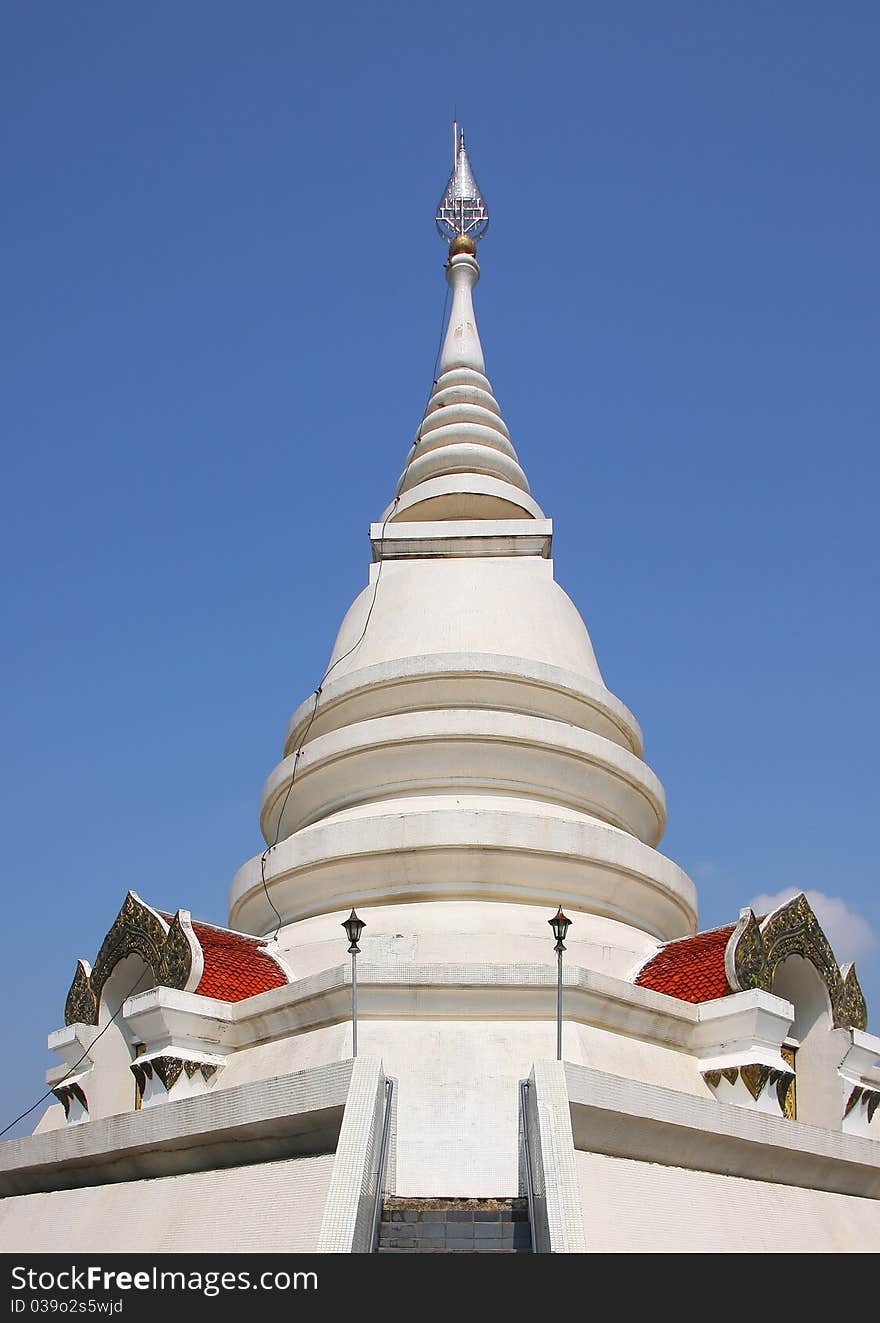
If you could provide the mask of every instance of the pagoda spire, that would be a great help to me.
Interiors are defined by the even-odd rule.
[[[398,486],[395,507],[389,507],[384,517],[393,521],[469,519],[543,519],[543,513],[533,498],[488,378],[473,303],[473,290],[480,277],[476,246],[488,230],[489,214],[467,152],[463,131],[457,121],[453,125],[453,167],[435,214],[436,229],[449,246],[446,277],[452,291],[452,304],[433,389]]]
[[[435,222],[439,235],[450,244],[447,277],[453,292],[452,308],[439,366],[440,375],[455,367],[469,368],[482,374],[485,369],[483,354],[473,309],[472,292],[481,274],[476,258],[476,244],[488,230],[489,214],[467,154],[463,129],[455,119],[453,123],[453,168],[438,207]]]

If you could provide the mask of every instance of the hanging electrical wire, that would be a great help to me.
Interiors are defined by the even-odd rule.
[[[278,845],[285,811],[295,782],[301,754],[307,740],[316,716],[323,688],[334,669],[354,653],[363,641],[370,623],[375,605],[384,565],[382,550],[386,528],[400,501],[402,486],[421,440],[427,407],[437,383],[437,376],[446,325],[449,302],[449,286],[447,282],[441,318],[440,332],[432,375],[432,382],[423,410],[423,417],[407,459],[394,499],[384,518],[380,535],[380,548],[378,568],[373,586],[373,592],[363,626],[355,643],[344,653],[329,665],[314,692],[314,704],[303,734],[294,752],[292,771],[277,818],[273,840],[262,853],[260,863],[262,884],[267,900],[278,921],[272,940],[277,938],[283,920],[270,894],[266,877],[266,862],[269,855]]]
[[[94,1046],[117,1019],[125,1003],[138,989],[150,971],[146,969],[141,975],[120,1003],[118,1008],[91,1042],[88,1048],[69,1069],[66,1074],[41,1096],[37,1101],[0,1131],[0,1138],[7,1133],[45,1101],[59,1088],[72,1077],[79,1066],[90,1054]]]

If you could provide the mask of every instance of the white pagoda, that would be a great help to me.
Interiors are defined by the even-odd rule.
[[[698,932],[695,884],[657,848],[665,827],[664,787],[644,759],[639,722],[604,683],[584,620],[554,577],[551,522],[533,496],[487,374],[472,300],[488,213],[458,130],[452,172],[437,213],[453,300],[436,380],[390,504],[370,527],[370,580],[344,614],[322,683],[296,707],[261,801],[264,848],[233,877],[227,930],[159,910],[129,891],[92,964],[80,959],[52,1049],[62,1060],[48,1075],[56,1098],[30,1137],[0,1145],[0,1238],[5,1248],[35,1251],[559,1251],[880,1250],[880,1040],[866,1032],[867,1011],[852,964],[842,968],[803,894],[768,915],[744,909],[722,928]]]

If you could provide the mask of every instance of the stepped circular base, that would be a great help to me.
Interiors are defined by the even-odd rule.
[[[297,750],[308,732],[311,739],[361,721],[403,713],[470,707],[536,717],[561,723],[602,736],[640,757],[644,751],[641,730],[631,711],[598,680],[539,661],[491,653],[424,653],[336,671],[324,685],[317,710],[314,693],[300,703],[290,720],[283,750],[286,756]]]
[[[513,713],[466,708],[403,713],[359,721],[308,741],[299,755],[289,754],[269,776],[262,796],[261,827],[267,842],[285,838],[309,824],[357,804],[387,799],[449,793],[450,787],[462,793],[515,795],[566,806],[619,827],[652,847],[660,841],[665,825],[665,796],[659,780],[641,759],[600,735],[559,722]]]
[[[230,926],[260,935],[275,930],[278,920],[267,897],[267,890],[284,924],[344,908],[424,900],[471,899],[572,907],[618,920],[667,941],[695,931],[696,895],[694,884],[672,860],[618,829],[558,805],[491,795],[430,796],[394,799],[345,810],[297,832],[268,851],[263,887],[260,855],[250,860],[235,874],[230,891]]]

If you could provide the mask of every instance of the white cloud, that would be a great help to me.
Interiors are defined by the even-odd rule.
[[[817,890],[807,890],[805,894],[840,963],[858,959],[873,951],[877,945],[877,937],[866,919],[851,909],[842,898],[829,896]],[[799,888],[791,887],[772,894],[763,893],[754,897],[748,904],[757,915],[765,914],[799,894]]]
[[[716,861],[707,859],[695,863],[690,871],[701,880],[708,880],[718,873],[719,867]]]

